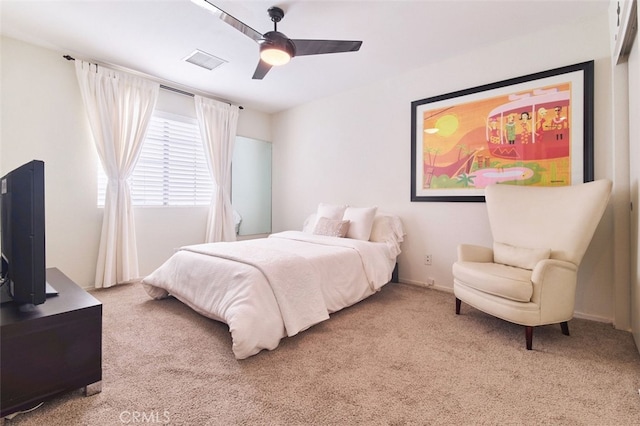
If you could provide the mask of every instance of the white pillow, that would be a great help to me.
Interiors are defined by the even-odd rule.
[[[369,240],[373,242],[377,242],[386,243],[389,248],[393,257],[397,257],[401,253],[400,245],[403,241],[405,234],[400,218],[396,215],[386,214],[378,212],[375,216],[374,219]]]
[[[336,205],[324,203],[319,203],[317,210],[317,218],[323,217],[336,220],[341,220],[347,207],[346,205]]]
[[[349,220],[350,222],[349,228],[346,237],[350,238],[368,241],[370,237],[372,226],[377,209],[377,207],[368,207],[364,208],[352,207],[347,207],[342,218],[344,220]]]
[[[384,242],[394,240],[402,242],[405,234],[399,217],[390,214],[378,213],[375,215],[371,231],[370,241],[377,242]]]
[[[306,233],[313,233],[313,231],[317,222],[317,215],[316,213],[312,213],[304,220],[302,231]]]
[[[535,249],[518,247],[503,243],[493,242],[494,262],[524,269],[533,270],[538,262],[549,258],[551,253],[551,249]]]

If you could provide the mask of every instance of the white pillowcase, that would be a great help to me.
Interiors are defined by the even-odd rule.
[[[317,218],[324,217],[330,219],[337,220],[341,220],[344,214],[347,207],[346,205],[336,205],[323,203],[319,203],[317,210]]]
[[[302,232],[309,233],[313,233],[314,230],[318,220],[317,218],[317,214],[315,213],[311,213],[305,220],[303,224]]]
[[[401,252],[400,245],[403,241],[405,233],[404,232],[402,223],[399,216],[377,212],[374,219],[369,240],[373,242],[378,242],[385,243],[390,249],[392,257],[397,257]]]
[[[360,208],[356,207],[347,207],[342,218],[344,220],[349,220],[350,222],[346,237],[356,239],[368,241],[370,237],[372,227],[377,208],[378,207],[364,207]]]

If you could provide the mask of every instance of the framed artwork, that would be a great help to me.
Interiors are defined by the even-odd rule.
[[[545,186],[566,186],[593,180],[594,170],[593,134],[594,114],[593,104],[594,62],[590,61],[411,102],[411,201],[484,201],[484,187],[494,183]]]

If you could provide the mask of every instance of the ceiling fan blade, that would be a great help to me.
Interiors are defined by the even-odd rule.
[[[205,9],[213,14],[223,21],[250,38],[257,42],[262,38],[262,34],[250,27],[231,15],[216,6],[208,0],[190,0],[195,4]]]
[[[361,41],[324,40],[308,40],[292,39],[296,49],[295,56],[312,55],[334,53],[358,51],[363,42]]]
[[[252,79],[263,79],[264,77],[272,67],[273,66],[261,60],[260,61],[257,66],[253,76]]]

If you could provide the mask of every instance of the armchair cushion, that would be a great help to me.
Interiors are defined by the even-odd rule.
[[[527,269],[518,268],[501,264],[488,262],[472,262],[458,261],[453,264],[453,274],[456,280],[467,286],[482,292],[520,302],[529,302],[533,294],[533,285],[531,279],[532,271]]]
[[[541,249],[518,247],[511,245],[498,242],[494,242],[493,246],[494,258],[494,262],[502,264],[530,270],[533,270],[538,262],[542,260],[549,259],[551,253],[551,249]]]

